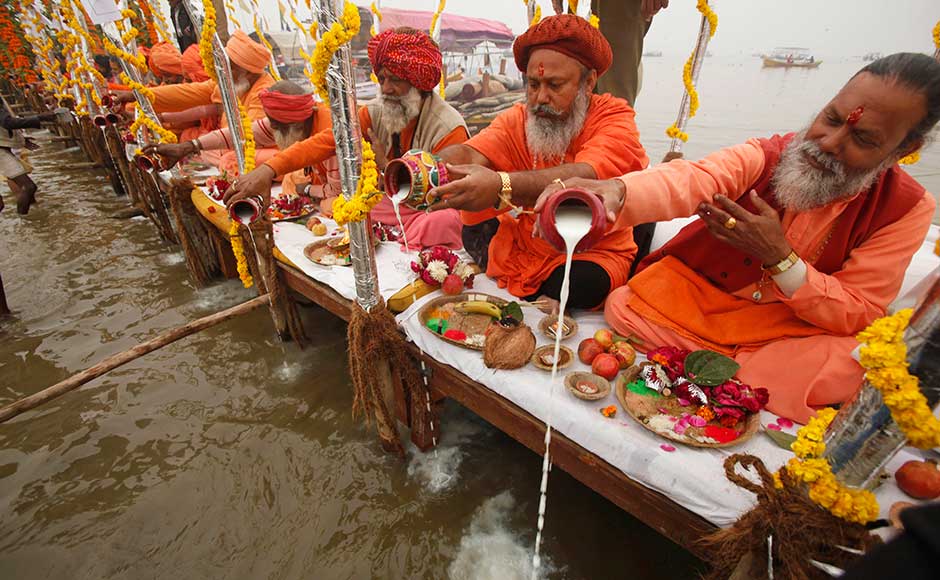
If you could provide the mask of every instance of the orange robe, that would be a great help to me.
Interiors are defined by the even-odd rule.
[[[770,390],[769,411],[804,422],[815,412],[811,408],[846,401],[860,387],[863,370],[849,354],[858,345],[854,335],[883,314],[899,292],[907,266],[928,231],[936,203],[928,192],[923,199],[899,220],[878,230],[852,252],[841,270],[831,275],[823,274],[805,262],[771,279],[762,289],[761,303],[780,302],[790,307],[799,319],[819,328],[818,334],[735,348],[728,352],[742,365],[738,376],[745,382]],[[647,347],[722,348],[688,329],[703,324],[735,298],[751,300],[758,284],[750,284],[731,294],[723,292],[675,259],[668,258],[647,269],[608,297],[605,313],[608,323],[621,334],[634,333],[645,341]],[[720,193],[736,200],[749,190],[764,170],[764,152],[756,139],[725,149],[696,162],[678,160],[622,177],[627,189],[618,223],[625,226],[694,215],[698,205]],[[851,199],[803,212],[784,211],[781,217],[786,239],[799,256],[813,256],[824,242],[833,224]],[[768,320],[735,330],[743,336],[758,337],[770,329]]]
[[[458,211],[450,210],[428,213],[400,206],[400,212],[410,249],[419,249],[424,246],[445,245],[455,249],[461,247],[459,232],[462,226]],[[316,134],[305,140],[295,144],[266,162],[280,176],[317,163],[328,156],[335,156],[335,140],[331,129]],[[394,226],[397,222],[390,200],[384,196],[382,200],[374,207],[370,215],[377,221]],[[457,127],[432,147],[431,152],[435,153],[448,146],[466,141],[468,136],[464,127]],[[400,133],[401,148],[403,152],[411,148],[418,120],[412,120]],[[372,119],[366,106],[359,108],[358,116],[362,134],[367,135],[372,128]],[[320,208],[324,210],[331,200],[324,199]],[[327,216],[331,211],[323,211]]]
[[[216,83],[211,80],[200,82],[176,84],[152,88],[154,109],[156,113],[171,112],[177,112],[201,105],[216,104],[222,104],[221,94]],[[241,104],[245,107],[247,116],[253,121],[266,117],[260,98],[261,91],[270,87],[276,81],[264,72],[240,100]],[[224,128],[228,126],[228,119],[223,115],[220,126]]]
[[[526,297],[535,293],[555,269],[564,264],[565,255],[540,237],[533,237],[534,214],[523,214],[514,219],[507,211],[486,210],[481,212],[463,214],[464,223],[471,225],[499,215],[500,227],[490,243],[487,275],[517,297]],[[571,142],[562,164],[587,163],[593,168],[598,179],[608,179],[645,168],[648,164],[648,158],[640,142],[634,119],[635,113],[626,101],[609,95],[593,95],[582,132]],[[548,167],[540,160],[534,159],[528,148],[525,135],[526,109],[524,104],[518,104],[497,117],[490,126],[466,143],[486,157],[494,170],[510,172],[526,171]],[[637,249],[633,239],[631,225],[618,225],[609,227],[604,238],[591,249],[574,255],[574,259],[594,262],[603,267],[611,280],[611,289],[625,284]]]

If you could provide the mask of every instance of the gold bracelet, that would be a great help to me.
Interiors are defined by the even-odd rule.
[[[778,275],[792,268],[800,259],[795,251],[791,251],[789,255],[779,262],[771,266],[763,267],[763,270],[767,271],[772,276]]]
[[[512,188],[510,176],[507,172],[502,171],[498,171],[497,174],[500,178],[501,182],[501,189],[498,195],[497,209],[503,209],[508,206],[512,206],[511,198],[512,196]]]

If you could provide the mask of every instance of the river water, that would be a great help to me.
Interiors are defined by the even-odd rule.
[[[444,407],[442,443],[436,455],[410,452],[404,463],[382,452],[372,431],[350,418],[351,394],[345,363],[345,325],[321,309],[307,306],[301,311],[313,344],[303,351],[276,340],[264,308],[143,357],[37,410],[0,426],[0,578],[478,578],[528,578],[541,459],[454,403]],[[198,291],[189,282],[181,252],[161,242],[147,220],[111,220],[110,213],[125,207],[100,171],[69,168],[84,160],[79,152],[51,145],[33,155],[40,202],[26,217],[17,216],[5,185],[0,187],[9,207],[0,214],[0,268],[14,316],[0,321],[0,405],[34,392],[160,332],[251,298],[254,293],[229,280]],[[549,505],[542,550],[551,578],[636,578],[691,577],[703,568],[694,558],[563,473],[554,469],[549,486]],[[754,60],[708,62],[701,83],[702,110],[689,127],[691,157],[751,137],[800,127],[861,63],[827,63],[817,71],[762,71]],[[679,59],[647,59],[645,87],[639,98],[638,124],[652,159],[660,158],[666,147],[662,134],[678,104]],[[940,190],[938,153],[930,151],[912,172],[934,191]]]

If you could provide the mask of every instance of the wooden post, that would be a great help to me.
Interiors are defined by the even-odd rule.
[[[272,221],[266,216],[262,216],[247,226],[250,236],[241,236],[245,239],[246,251],[250,250],[253,243],[260,280],[255,280],[259,291],[273,295],[269,304],[269,308],[276,331],[281,338],[285,340],[289,339],[286,306],[282,301],[274,298],[274,289],[279,286],[277,269],[274,263],[273,250],[274,246]]]
[[[490,96],[490,83],[491,77],[489,72],[484,72],[482,79],[482,93],[481,97],[486,98]]]
[[[506,75],[506,70],[507,62],[505,58],[502,58],[500,64],[499,73],[502,77]]]
[[[217,33],[223,45],[228,43],[229,36],[228,18],[225,6],[224,0],[211,0],[216,13]]]
[[[32,409],[75,389],[92,380],[118,367],[180,339],[255,309],[260,306],[269,302],[269,295],[263,295],[225,310],[196,320],[179,327],[163,333],[152,339],[120,353],[111,356],[97,364],[69,378],[43,390],[6,406],[0,408],[0,424],[24,412]]]
[[[0,276],[0,315],[5,315],[10,313],[10,310],[7,304],[2,280],[2,276]]]

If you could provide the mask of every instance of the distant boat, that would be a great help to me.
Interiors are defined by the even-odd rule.
[[[792,67],[803,68],[816,68],[821,64],[822,60],[816,60],[814,56],[809,53],[809,49],[793,47],[777,47],[768,55],[763,55],[763,66],[771,68],[788,68]]]
[[[647,57],[662,57],[663,53],[662,51],[658,50],[650,50],[652,51],[647,51],[642,53],[642,56]]]
[[[883,56],[883,54],[879,52],[869,52],[862,57],[863,61],[870,62],[881,59]]]

